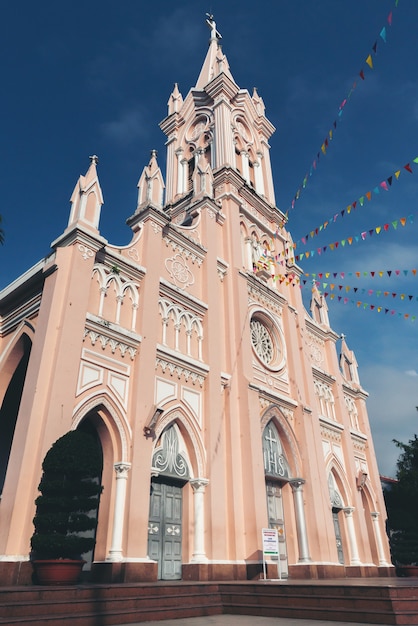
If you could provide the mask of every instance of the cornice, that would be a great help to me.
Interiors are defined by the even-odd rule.
[[[181,128],[185,121],[183,116],[179,112],[175,112],[170,115],[160,122],[159,126],[166,136],[168,136]]]
[[[84,333],[84,339],[88,337],[94,346],[98,341],[104,350],[109,345],[113,354],[118,350],[123,358],[127,352],[133,361],[138,351],[138,347],[142,340],[141,336],[134,332],[87,312]]]
[[[22,303],[14,308],[11,308],[8,313],[0,316],[0,336],[4,336],[16,329],[23,320],[31,319],[38,315],[42,298],[42,291],[39,292],[31,298],[27,299]]]
[[[141,266],[134,261],[117,253],[116,251],[110,250],[106,247],[99,251],[96,256],[96,261],[105,265],[110,269],[113,267],[117,267],[120,272],[123,276],[128,276],[140,280],[144,277],[147,271],[145,267]]]
[[[311,318],[306,311],[305,320],[306,326],[308,330],[310,330],[313,334],[319,338],[323,339],[324,341],[329,340],[333,341],[335,343],[340,337],[340,335],[334,331],[329,327],[323,327],[316,322]]]
[[[263,304],[267,308],[271,308],[280,313],[287,304],[287,300],[280,292],[270,289],[267,284],[252,273],[240,270],[239,274],[245,278],[247,282],[247,288],[249,296],[252,296]]]
[[[204,90],[214,101],[218,98],[223,95],[227,97],[230,102],[239,91],[239,88],[237,84],[223,72],[222,72],[216,76],[205,86]],[[215,104],[216,107],[216,101]]]
[[[350,434],[353,445],[354,448],[359,451],[364,452],[366,448],[368,440],[367,436],[357,431],[350,430]]]
[[[197,314],[204,316],[208,309],[208,305],[194,296],[161,278],[160,281],[160,295],[167,297],[171,300],[180,303],[187,308],[192,309]]]
[[[274,404],[282,408],[287,409],[293,411],[299,406],[298,402],[286,396],[277,393],[277,394],[266,388],[260,385],[250,382],[248,388],[255,391],[259,394],[259,397],[269,402],[269,404]]]
[[[76,243],[86,246],[96,252],[109,242],[97,232],[97,234],[83,228],[78,224],[66,230],[66,231],[51,243],[51,248],[65,247],[73,245]]]
[[[155,368],[160,367],[164,373],[168,370],[171,376],[176,375],[179,379],[184,378],[187,382],[190,380],[194,384],[198,383],[201,388],[209,372],[209,366],[190,357],[171,350],[165,346],[158,344],[157,349]]]
[[[342,385],[344,393],[354,398],[360,398],[364,400],[365,400],[369,397],[369,393],[363,389],[360,385],[353,386],[348,382],[344,380],[343,379]]]
[[[344,425],[332,421],[322,416],[319,416],[319,421],[321,433],[322,436],[329,439],[340,442],[344,431]]]
[[[182,253],[194,263],[196,263],[200,266],[206,257],[207,249],[197,242],[178,230],[172,223],[165,225],[163,232],[163,238],[167,245],[172,247],[173,251]]]
[[[332,385],[336,382],[336,377],[318,368],[313,365],[312,368],[313,375],[318,379],[327,384],[331,386]]]
[[[139,207],[135,213],[126,220],[127,225],[132,228],[140,222],[146,222],[150,220],[158,224],[159,227],[164,228],[170,219],[169,215],[165,211],[158,207],[152,204],[148,204]]]

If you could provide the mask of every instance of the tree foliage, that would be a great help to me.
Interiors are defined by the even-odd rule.
[[[401,450],[397,463],[396,477],[398,481],[385,494],[385,498],[388,517],[388,527],[392,558],[395,564],[418,564],[418,437],[415,435],[407,444],[394,440],[395,445]]]
[[[41,559],[62,558],[78,558],[93,548],[95,542],[94,533],[90,532],[85,537],[81,534],[95,529],[97,524],[96,515],[90,515],[97,510],[102,487],[98,482],[102,469],[102,453],[100,444],[92,435],[81,431],[71,431],[56,441],[46,455],[42,466],[43,472],[39,488],[41,494],[36,500],[36,514],[33,521],[35,530],[31,540],[31,545],[35,558]]]

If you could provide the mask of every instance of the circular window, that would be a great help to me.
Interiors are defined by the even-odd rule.
[[[279,370],[285,365],[285,356],[282,348],[283,344],[281,337],[281,331],[271,318],[260,312],[256,312],[252,317],[250,322],[251,340],[254,351],[258,359],[267,367],[272,370]]]
[[[272,338],[269,332],[263,323],[257,319],[252,319],[250,323],[251,331],[251,340],[255,351],[261,360],[267,365],[268,365],[272,362],[274,354],[274,346]]]

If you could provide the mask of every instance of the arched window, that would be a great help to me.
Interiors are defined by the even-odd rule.
[[[265,473],[267,476],[288,481],[291,475],[289,466],[284,454],[277,429],[273,423],[269,422],[265,428],[263,434],[263,452]]]
[[[3,490],[8,465],[10,456],[14,433],[22,395],[30,354],[32,344],[27,335],[23,335],[12,352],[6,365],[0,375],[1,383],[0,387],[3,387],[3,379],[7,386],[1,403],[0,412],[0,496]],[[8,365],[15,368],[7,384],[8,370]]]

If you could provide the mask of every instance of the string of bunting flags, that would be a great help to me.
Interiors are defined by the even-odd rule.
[[[301,289],[311,285],[312,291],[315,287],[325,290],[321,293],[325,298],[345,304],[351,304],[360,309],[373,311],[379,313],[383,312],[386,315],[397,316],[415,322],[418,316],[407,313],[403,313],[382,305],[378,305],[354,299],[341,293],[348,294],[351,290],[357,295],[363,295],[390,298],[395,298],[399,297],[402,301],[418,302],[418,296],[409,295],[385,290],[376,290],[364,288],[353,287],[349,285],[338,285],[334,283],[322,283],[316,280],[310,281],[300,278],[293,273],[288,273],[276,275],[272,278],[282,284],[295,286],[299,285]],[[378,272],[363,272],[364,276],[386,274],[382,270]],[[401,270],[387,270],[386,273],[389,276],[400,274]],[[403,270],[403,274],[410,272],[416,277],[417,269]],[[359,271],[353,274],[361,274]]]
[[[336,222],[339,217],[342,218],[350,214],[359,207],[363,207],[367,201],[371,201],[372,197],[380,194],[381,190],[389,191],[394,181],[398,181],[401,175],[402,170],[412,174],[413,170],[411,164],[418,165],[418,156],[405,164],[402,168],[395,171],[389,176],[378,184],[373,189],[368,191],[343,209],[337,213],[334,214],[326,220],[319,226],[312,230],[299,240],[296,241],[294,245],[296,247],[301,244],[306,245],[309,239],[311,239],[318,235],[330,225]]]
[[[383,290],[377,290],[364,288],[354,287],[347,285],[314,281],[314,284],[319,288],[324,290],[323,294],[326,298],[329,294],[326,290],[338,292],[343,292],[348,293],[352,291],[357,294],[380,297],[390,297],[394,299],[399,297],[403,301],[410,301],[408,302],[418,301],[418,296],[411,295]],[[309,284],[310,281],[302,280],[302,285]]]
[[[410,214],[409,216],[396,219],[391,222],[380,225],[352,236],[349,236],[340,240],[318,248],[315,250],[311,250],[294,256],[295,261],[300,261],[312,257],[316,254],[320,255],[328,251],[333,251],[339,248],[340,246],[343,247],[347,244],[351,246],[354,243],[362,242],[376,234],[378,235],[382,233],[387,232],[392,228],[395,230],[400,226],[405,227],[408,223],[413,224],[416,214]],[[286,249],[287,254],[293,250],[295,246]]]
[[[327,298],[329,297],[330,300],[335,300],[341,303],[346,304],[350,303],[358,308],[365,310],[367,309],[374,312],[380,313],[382,312],[386,315],[396,316],[414,322],[416,321],[417,317],[416,315],[412,315],[408,313],[403,313],[387,307],[379,305],[372,304],[358,300],[351,299],[343,296],[332,293],[325,292],[322,295]]]
[[[339,106],[337,115],[320,148],[312,162],[309,170],[305,175],[301,184],[293,198],[290,206],[285,215],[287,220],[289,210],[294,208],[297,201],[308,184],[309,180],[317,169],[321,156],[326,155],[328,149],[334,137],[334,133],[337,128],[337,122],[339,123],[343,114],[344,109],[352,96],[358,84],[357,78],[353,83],[349,91]],[[369,53],[364,62],[365,64],[361,69],[358,75],[363,82],[366,77],[366,70],[374,70],[374,62],[373,60],[377,53],[378,43],[387,43],[387,29],[385,24],[382,28]],[[393,14],[393,10],[391,10],[387,18],[386,22],[389,27],[392,26]],[[397,8],[399,0],[395,0],[393,8]]]
[[[331,277],[335,278],[339,277],[344,280],[346,276],[361,278],[363,277],[370,278],[396,277],[403,276],[407,277],[410,273],[415,277],[417,274],[417,268],[412,269],[400,270],[399,269],[395,270],[364,271],[346,272],[332,272],[310,273],[306,273],[302,274],[307,277],[311,277],[316,280],[318,278],[322,280],[323,276],[327,279]]]

